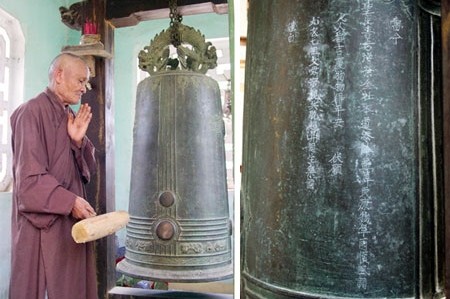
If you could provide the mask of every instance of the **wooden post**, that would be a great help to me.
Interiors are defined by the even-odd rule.
[[[92,90],[86,94],[85,99],[92,107],[93,117],[88,131],[88,135],[96,147],[97,153],[97,173],[88,185],[87,190],[90,199],[98,214],[102,214],[115,211],[115,202],[114,183],[115,179],[114,170],[114,113],[113,90],[113,60],[102,57],[95,57],[95,76],[91,80]],[[98,290],[99,298],[108,298],[108,291],[114,287],[115,283],[115,256],[116,250],[114,234],[96,241],[96,250],[97,272]],[[112,54],[113,48],[113,27],[105,21],[105,14],[106,0],[94,0],[92,4],[93,10],[93,18],[98,27],[98,32],[101,36],[101,41],[104,45],[106,51]]]

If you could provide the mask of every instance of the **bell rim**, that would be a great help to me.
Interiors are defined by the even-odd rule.
[[[183,270],[159,269],[144,267],[135,265],[124,259],[117,264],[116,267],[117,271],[123,274],[133,277],[142,279],[169,282],[184,282],[188,283],[199,282],[208,282],[225,280],[233,277],[233,264],[231,263],[218,267],[201,269]]]

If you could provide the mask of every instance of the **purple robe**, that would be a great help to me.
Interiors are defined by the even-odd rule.
[[[67,132],[68,111],[53,92],[47,89],[35,98],[21,105],[11,116],[14,183],[13,187],[11,281],[9,293],[11,299],[43,299],[46,289],[49,299],[98,299],[97,282],[93,242],[78,244],[73,241],[71,234],[72,225],[78,221],[70,215],[77,195],[86,199],[84,184],[88,182],[96,167],[93,144],[86,136],[80,149],[73,144]]]

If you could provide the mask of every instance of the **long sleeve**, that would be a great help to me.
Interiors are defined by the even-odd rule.
[[[83,179],[83,182],[86,183],[90,182],[91,176],[95,174],[97,167],[96,168],[95,148],[93,144],[88,137],[84,137],[83,142],[81,148],[77,148],[72,142],[72,149],[74,153],[80,173]]]

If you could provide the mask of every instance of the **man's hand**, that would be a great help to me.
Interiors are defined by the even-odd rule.
[[[68,119],[68,123],[67,127],[68,131],[68,134],[73,141],[79,149],[81,147],[83,139],[85,135],[90,122],[92,118],[91,107],[87,104],[82,104],[79,109],[75,117],[69,112]]]
[[[95,210],[93,208],[86,200],[82,198],[77,196],[75,200],[75,202],[71,212],[72,216],[77,219],[84,219],[96,216]]]

